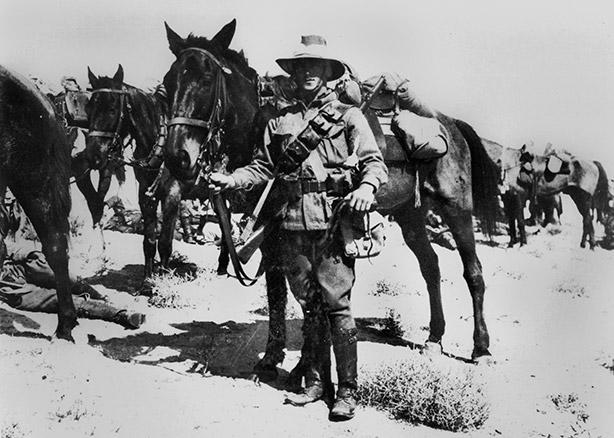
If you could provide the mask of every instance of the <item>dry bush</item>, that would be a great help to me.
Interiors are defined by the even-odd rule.
[[[197,268],[193,263],[189,263],[186,257],[175,252],[169,261],[171,268],[168,272],[153,275],[151,279],[148,280],[151,286],[152,294],[148,301],[150,305],[160,308],[194,308],[195,304],[186,295],[186,290],[194,288],[201,288],[212,279],[213,272]]]
[[[555,292],[571,296],[573,298],[581,298],[586,296],[586,289],[581,285],[574,279],[566,279],[568,280],[561,281],[553,287]]]
[[[92,414],[81,399],[70,401],[63,394],[60,398],[59,405],[56,411],[51,414],[52,419],[57,420],[57,422],[61,422],[65,420],[78,421],[87,416],[91,416]]]
[[[83,235],[83,231],[85,227],[85,220],[82,218],[75,216],[70,216],[69,219],[69,224],[70,236],[74,238],[79,237]]]
[[[154,274],[149,281],[152,286],[152,294],[148,301],[150,305],[160,308],[172,308],[176,309],[185,308],[193,308],[194,304],[187,299],[182,291],[187,283],[195,281],[191,276],[179,275],[173,272],[164,274]]]
[[[377,296],[387,295],[388,296],[398,296],[401,292],[401,285],[397,283],[393,283],[384,279],[382,279],[377,281],[375,286],[375,290],[371,292],[372,295]]]
[[[358,392],[358,398],[362,404],[389,411],[396,418],[437,428],[453,431],[463,431],[478,428],[488,419],[490,407],[485,395],[483,385],[477,381],[472,367],[462,366],[446,369],[435,362],[418,355],[414,358],[392,364],[385,364],[374,370],[361,370],[362,376]]]
[[[537,411],[551,418],[549,430],[538,432],[537,436],[547,438],[553,437],[568,438],[590,438],[594,436],[591,432],[591,428],[589,424],[589,415],[586,411],[586,406],[575,393],[567,394],[552,394],[547,398],[552,403]]]
[[[387,314],[383,321],[383,327],[382,331],[388,336],[402,338],[404,334],[403,326],[401,320],[400,314],[390,307],[387,311]]]
[[[0,427],[0,438],[24,438],[27,436],[24,432],[22,428],[19,423],[10,423]]]

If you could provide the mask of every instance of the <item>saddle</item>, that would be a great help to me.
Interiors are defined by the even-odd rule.
[[[378,95],[373,98],[369,108],[376,114],[386,140],[386,149],[383,154],[386,162],[393,162],[413,160],[429,160],[441,157],[447,152],[449,141],[449,135],[446,129],[436,117],[436,113],[421,101],[413,94],[408,85],[409,81],[398,76],[387,73],[384,86]],[[378,79],[382,76],[375,76],[364,81],[361,85],[364,93],[370,93]]]
[[[68,126],[86,129],[88,128],[88,122],[86,110],[86,106],[91,96],[91,92],[77,91],[68,91],[68,92],[57,95],[54,100],[55,107]]]

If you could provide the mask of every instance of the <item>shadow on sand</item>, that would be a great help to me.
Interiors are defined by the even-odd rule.
[[[208,373],[219,376],[253,379],[253,369],[265,347],[268,334],[268,321],[263,320],[249,323],[240,323],[229,321],[220,324],[209,321],[194,321],[190,323],[170,324],[183,332],[169,335],[145,332],[120,338],[99,341],[90,336],[90,344],[101,350],[105,356],[118,360],[165,367],[181,373]],[[356,322],[359,329],[359,342],[372,342],[421,350],[424,346],[390,334],[383,328],[386,321],[382,318],[358,318]],[[302,320],[293,319],[286,321],[287,333],[287,350],[299,352],[302,345]],[[289,373],[282,369],[278,369],[279,377],[276,382],[271,382],[271,386],[283,389]],[[471,364],[470,359],[444,353],[447,357]]]

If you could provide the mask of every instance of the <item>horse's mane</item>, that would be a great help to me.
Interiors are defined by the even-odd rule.
[[[212,43],[208,38],[194,35],[193,33],[190,33],[183,43],[183,48],[196,47],[207,49],[213,49],[214,54],[220,56],[230,63],[232,67],[237,70],[250,81],[256,83],[258,76],[257,72],[253,68],[249,66],[248,62],[243,52],[238,52],[231,48],[223,49]]]

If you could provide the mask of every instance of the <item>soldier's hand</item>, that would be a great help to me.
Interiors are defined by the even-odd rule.
[[[358,188],[345,197],[349,202],[350,207],[354,210],[360,212],[369,211],[374,203],[375,198],[374,191],[374,187],[369,184],[361,184]]]
[[[209,177],[209,190],[220,191],[234,189],[236,186],[236,182],[232,176],[220,173],[214,172]]]

